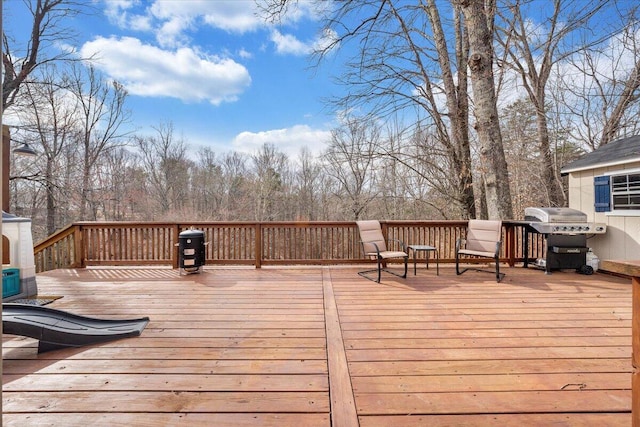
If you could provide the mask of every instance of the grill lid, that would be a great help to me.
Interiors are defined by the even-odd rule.
[[[568,222],[578,223],[587,221],[587,215],[584,213],[575,209],[562,207],[529,207],[525,209],[525,220],[528,221],[544,222],[549,223],[570,223]]]

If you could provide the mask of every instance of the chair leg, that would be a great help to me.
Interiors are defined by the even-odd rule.
[[[392,271],[386,268],[386,260],[382,258],[377,260],[377,268],[358,272],[358,276],[359,275],[369,280],[381,283],[381,274],[383,270],[391,274],[402,278],[406,278],[408,273],[408,257],[404,257],[404,272],[402,275],[394,271]],[[377,279],[369,276],[368,273],[377,273]]]
[[[456,269],[456,275],[460,275],[470,270],[474,271],[491,273],[491,271],[485,269],[473,268],[465,268],[460,271],[459,264],[459,256],[456,251],[455,261]],[[501,282],[501,280],[505,277],[505,273],[500,273],[499,260],[498,254],[494,259],[495,265],[496,265],[495,270],[496,278],[497,282]]]
[[[408,257],[405,257],[404,260],[404,275],[401,277],[405,278],[407,277],[408,265]]]
[[[496,264],[496,278],[498,283],[503,279],[505,275],[504,273],[500,273],[499,260],[499,256],[496,256],[495,262]]]
[[[379,278],[377,281],[376,278],[373,274],[377,273],[377,269],[374,268],[374,269],[362,271],[358,272],[357,274],[362,277],[368,280],[374,281],[379,283]]]
[[[459,262],[460,260],[459,255],[459,254],[456,250],[455,257],[455,262],[456,270],[456,274],[459,275],[463,274],[467,269],[460,271]]]

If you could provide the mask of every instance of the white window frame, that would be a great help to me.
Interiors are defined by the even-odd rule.
[[[626,175],[635,175],[640,174],[640,168],[633,168],[631,169],[623,169],[615,171],[606,172],[603,175],[611,177],[610,182],[610,198],[611,210],[605,213],[606,216],[617,216],[636,217],[640,217],[640,209],[615,209],[614,198],[613,177],[617,176]]]

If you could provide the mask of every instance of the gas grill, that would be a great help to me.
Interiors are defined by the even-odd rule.
[[[536,260],[537,265],[544,268],[548,275],[552,269],[583,269],[586,265],[586,255],[588,248],[586,243],[587,235],[602,234],[606,233],[606,224],[600,223],[587,222],[587,215],[575,209],[567,208],[543,207],[530,207],[525,209],[525,255],[525,268],[528,264],[528,233],[532,232],[544,235],[546,244],[545,250],[546,254],[545,258]]]
[[[562,234],[566,235],[585,234],[602,234],[606,232],[606,225],[601,223],[593,223],[587,222],[587,215],[582,212],[575,209],[567,208],[541,207],[530,207],[525,209],[525,221],[530,221],[529,225],[537,232],[543,234]]]

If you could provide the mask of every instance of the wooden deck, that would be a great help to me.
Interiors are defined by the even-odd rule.
[[[392,426],[517,425],[627,426],[631,425],[631,286],[628,279],[599,274],[584,276],[565,271],[547,275],[537,270],[505,267],[506,279],[497,284],[493,275],[470,271],[458,277],[451,267],[441,267],[439,276],[423,267],[405,280],[384,274],[381,285],[358,277],[356,267],[324,267],[282,268],[207,268],[200,274],[179,276],[177,269],[104,269],[58,270],[37,275],[40,295],[64,296],[49,306],[94,317],[121,318],[148,316],[152,319],[141,336],[88,347],[37,354],[35,340],[10,336],[3,337],[3,426],[104,426]]]

